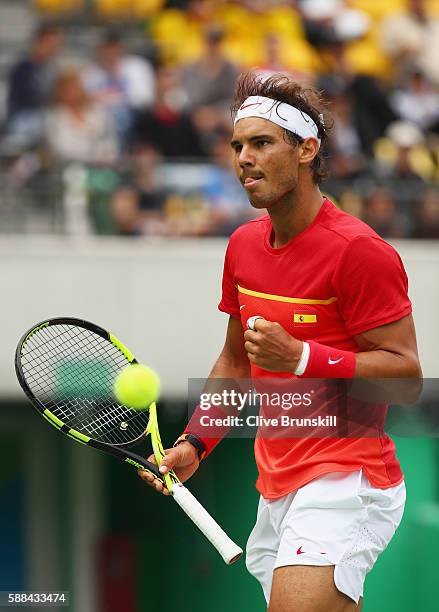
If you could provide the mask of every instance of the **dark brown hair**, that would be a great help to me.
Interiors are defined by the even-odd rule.
[[[332,125],[332,120],[326,109],[326,105],[318,91],[310,86],[304,86],[283,74],[275,74],[266,78],[253,72],[248,72],[240,75],[236,85],[234,100],[231,109],[233,118],[245,99],[251,96],[262,96],[291,105],[310,116],[318,126],[318,135],[321,140],[321,148],[311,164],[314,183],[319,184],[328,176],[328,172],[324,169],[324,146],[327,139],[329,129]],[[290,131],[285,129],[285,134],[291,144],[296,145],[302,143],[304,139]]]

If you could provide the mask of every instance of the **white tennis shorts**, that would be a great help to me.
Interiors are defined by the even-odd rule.
[[[365,577],[373,566],[378,556],[388,545],[402,518],[406,496],[404,482],[392,488],[380,489],[373,487],[361,470],[347,473],[343,472],[330,473],[312,481],[296,491],[276,500],[266,500],[261,495],[257,515],[257,520],[247,543],[246,560],[247,569],[261,584],[267,603],[269,602],[274,568],[292,565],[335,565],[334,578],[336,588],[357,603],[362,595]]]

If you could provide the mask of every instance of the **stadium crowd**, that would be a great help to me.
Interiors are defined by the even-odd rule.
[[[82,187],[92,231],[102,234],[145,235],[227,235],[253,214],[231,167],[231,134],[230,105],[237,75],[244,70],[253,69],[264,75],[284,72],[322,91],[335,120],[325,156],[330,175],[322,189],[342,208],[362,218],[384,237],[439,238],[439,2],[424,0],[191,0],[129,0],[96,1],[96,13],[87,16],[93,45],[81,47],[74,36],[75,12],[93,3],[36,0],[42,19],[25,52],[11,63],[6,78],[7,107],[0,137],[0,154],[3,159],[2,182],[14,193],[25,190],[34,195],[35,207],[65,206],[64,190]]]

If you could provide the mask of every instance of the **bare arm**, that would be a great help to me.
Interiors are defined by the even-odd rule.
[[[412,315],[408,315],[397,321],[365,332],[354,337],[362,352],[356,354],[356,366],[355,377],[364,378],[422,378],[422,372],[417,349],[416,336]]]
[[[223,379],[232,378],[250,378],[250,362],[244,344],[244,331],[240,320],[230,315],[229,319],[224,346],[209,375],[209,380],[217,378]]]
[[[216,383],[214,379],[237,379],[250,377],[250,366],[248,356],[244,346],[244,334],[240,320],[230,316],[226,334],[225,344],[209,375],[205,388],[210,393],[223,389],[223,382]],[[198,468],[200,463],[197,452],[193,445],[185,441],[165,451],[166,456],[160,465],[160,470],[163,474],[170,470],[174,469],[179,479],[183,482],[192,476]],[[170,494],[163,483],[147,472],[139,470],[139,476],[158,491],[166,494]],[[155,464],[154,454],[147,459]]]

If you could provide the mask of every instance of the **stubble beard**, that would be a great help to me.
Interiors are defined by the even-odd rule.
[[[289,195],[294,194],[297,184],[293,183],[280,188],[276,193],[267,193],[266,195],[258,196],[254,195],[248,196],[250,204],[254,208],[258,210],[267,209],[267,211],[283,200]]]

